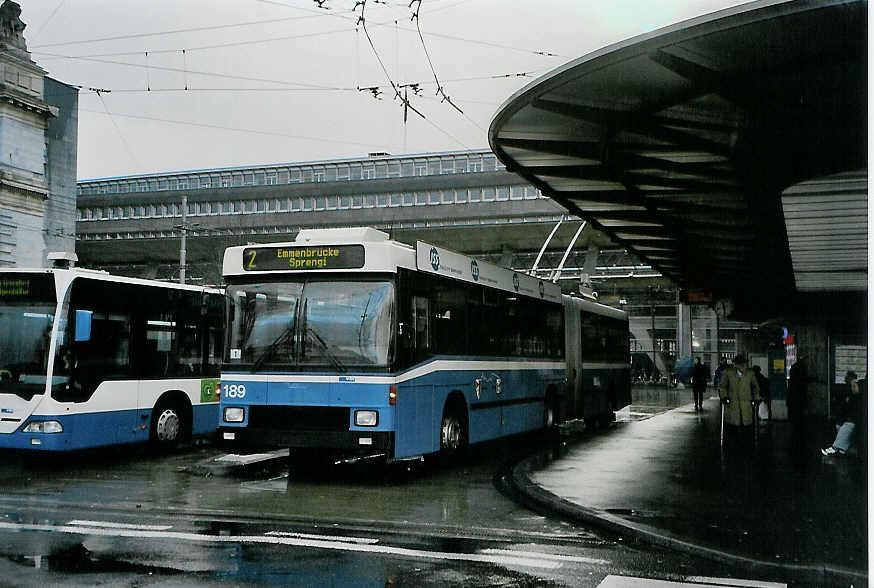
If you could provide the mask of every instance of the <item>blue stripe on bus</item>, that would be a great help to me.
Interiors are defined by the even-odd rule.
[[[35,415],[27,419],[14,433],[0,434],[0,449],[26,449],[56,451],[78,450],[104,446],[148,441],[151,416],[151,410],[142,411],[136,409],[65,415]],[[218,404],[213,404],[193,405],[192,434],[199,435],[214,433],[218,418]],[[63,433],[23,433],[23,429],[29,422],[51,420],[60,422],[63,428]],[[38,440],[40,444],[34,444],[34,440]],[[148,416],[144,420],[141,415]]]
[[[397,384],[397,403],[394,408],[388,405],[388,385],[351,381],[356,378],[376,375],[387,378],[397,377],[412,370],[390,374],[359,373],[342,375],[348,381],[326,382],[267,382],[270,376],[322,377],[327,374],[299,373],[263,374],[264,381],[234,380],[234,374],[225,372],[222,379],[221,407],[260,405],[295,406],[341,406],[350,408],[350,430],[395,431],[395,458],[409,457],[439,451],[439,428],[447,398],[453,391],[462,395],[468,408],[469,442],[474,443],[541,428],[543,421],[543,400],[548,389],[553,386],[558,392],[565,376],[565,369],[517,369],[485,371],[472,368],[468,370],[435,370]],[[379,409],[379,426],[363,428],[353,426],[354,409]],[[245,386],[244,398],[229,398],[226,394],[226,386]],[[475,362],[490,361],[514,361],[505,357],[488,360],[453,357],[444,359]],[[243,423],[219,423],[223,427],[245,427],[248,423],[248,410]],[[474,382],[477,378],[482,380],[480,395],[476,394]],[[502,380],[500,393],[495,389],[498,376]],[[423,363],[410,369],[422,368]]]

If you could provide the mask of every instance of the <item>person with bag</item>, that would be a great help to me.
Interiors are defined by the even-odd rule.
[[[722,374],[719,392],[720,400],[723,406],[723,416],[728,444],[735,445],[743,449],[751,450],[753,446],[752,436],[754,432],[756,404],[761,400],[759,388],[753,370],[746,370],[746,362],[743,354],[737,354],[734,359],[734,367],[726,369]]]

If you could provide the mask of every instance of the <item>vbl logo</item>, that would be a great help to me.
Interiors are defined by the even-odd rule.
[[[432,247],[430,251],[430,262],[432,267],[436,272],[439,268],[440,264],[439,254],[436,247]]]

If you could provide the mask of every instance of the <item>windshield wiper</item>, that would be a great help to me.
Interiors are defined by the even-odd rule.
[[[346,368],[338,358],[331,352],[329,347],[319,334],[312,328],[308,327],[305,331],[306,334],[311,335],[313,339],[319,346],[325,356],[339,372],[346,372]]]
[[[291,353],[293,358],[295,355],[295,341],[294,336],[296,331],[298,320],[298,311],[300,303],[300,298],[297,299],[295,306],[293,322],[280,333],[280,334],[256,360],[253,364],[250,373],[256,372],[263,364],[267,359],[273,355],[278,347],[286,342],[291,335],[292,339],[292,346]]]
[[[361,322],[359,326],[358,335],[358,346],[363,355],[362,337],[364,325],[367,317],[367,311],[373,297],[372,292],[369,296],[361,317]]]

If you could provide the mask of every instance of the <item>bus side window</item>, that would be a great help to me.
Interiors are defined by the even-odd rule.
[[[426,297],[413,297],[412,320],[414,335],[414,345],[417,350],[417,355],[423,354],[430,349],[430,311],[429,313],[430,302]]]

